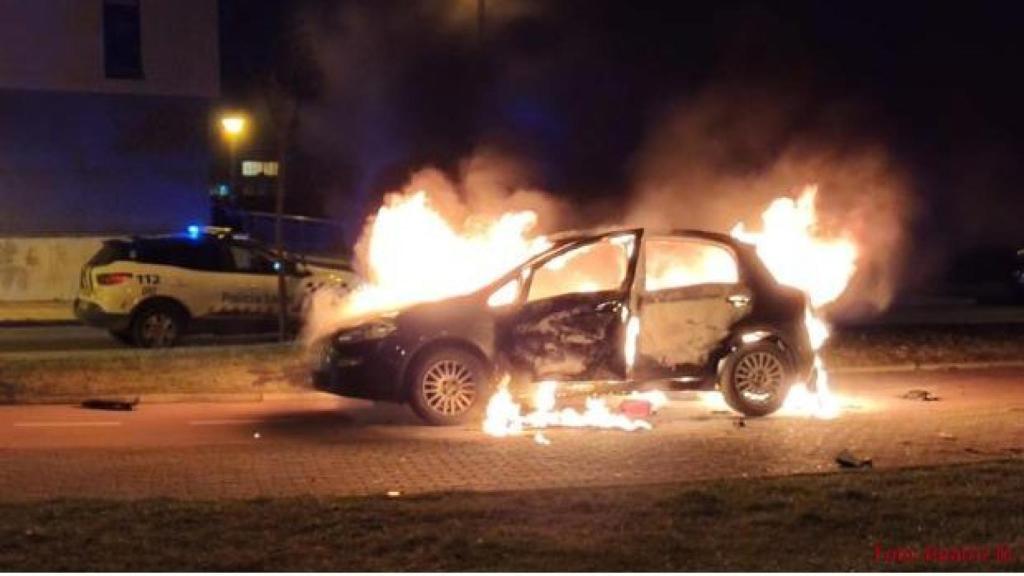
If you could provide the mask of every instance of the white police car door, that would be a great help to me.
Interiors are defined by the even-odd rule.
[[[231,260],[234,266],[234,273],[230,286],[226,286],[222,298],[222,303],[225,307],[225,311],[235,316],[262,318],[275,316],[277,309],[277,277],[273,259],[265,252],[247,244],[233,243],[228,246]]]

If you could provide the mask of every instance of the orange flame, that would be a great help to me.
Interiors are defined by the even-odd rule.
[[[829,235],[820,229],[815,204],[818,186],[806,186],[797,200],[783,197],[774,200],[762,215],[762,231],[750,233],[741,222],[733,228],[732,234],[739,239],[755,245],[758,255],[779,282],[800,289],[808,296],[810,307],[805,314],[805,323],[815,355],[816,381],[817,394],[810,394],[806,383],[798,382],[793,384],[781,410],[785,414],[800,414],[829,419],[839,415],[839,404],[830,391],[827,371],[818,352],[829,336],[829,329],[821,313],[821,307],[833,302],[843,294],[856,270],[858,252],[855,243],[845,234]]]
[[[508,380],[505,376],[487,407],[483,428],[484,432],[494,437],[504,437],[518,435],[529,429],[541,429],[553,427],[617,429],[625,431],[649,430],[653,427],[647,420],[635,419],[613,411],[602,397],[587,397],[583,413],[572,408],[556,409],[557,382],[545,381],[538,383],[532,399],[533,411],[524,414],[522,407],[514,401],[507,387]],[[649,402],[653,412],[667,404],[667,397],[660,391],[632,392],[627,398]],[[546,439],[542,443],[551,443]]]
[[[391,194],[367,227],[361,242],[366,248],[359,265],[367,282],[339,300],[327,292],[317,294],[312,303],[307,332],[312,339],[336,329],[356,324],[370,317],[419,303],[439,300],[473,291],[489,283],[550,245],[544,237],[529,237],[538,217],[533,211],[507,212],[493,219],[470,217],[454,225],[431,202],[427,191],[419,190],[409,194]]]
[[[779,282],[799,289],[807,294],[813,308],[817,309],[835,300],[844,292],[856,269],[857,252],[856,245],[846,236],[827,236],[819,227],[815,204],[818,186],[806,186],[797,200],[785,197],[775,199],[762,215],[762,232],[749,232],[741,222],[732,229],[732,236],[756,246],[758,255]]]

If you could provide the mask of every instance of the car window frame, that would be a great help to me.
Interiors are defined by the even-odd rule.
[[[217,240],[210,238],[172,237],[147,238],[136,241],[136,260],[141,264],[175,267],[196,272],[209,272],[216,273],[225,271],[226,260],[222,244]],[[184,251],[197,246],[206,249],[212,249],[208,255],[216,254],[214,267],[202,266],[181,257],[186,255]],[[175,256],[154,262],[153,255],[161,252],[165,255],[169,253]],[[177,255],[172,252],[178,250]]]
[[[582,292],[567,292],[530,301],[530,296],[536,271],[555,259],[563,256],[574,250],[604,241],[608,241],[617,236],[631,236],[633,240],[633,252],[626,254],[626,270],[622,280],[617,288],[609,290],[599,290],[592,293],[612,293],[621,294],[629,292],[635,282],[635,276],[641,268],[639,260],[643,256],[639,246],[644,240],[642,233],[638,230],[629,229],[593,236],[581,238],[567,242],[562,246],[522,266],[520,270],[526,271],[525,276],[521,284],[521,292],[518,299],[520,304],[528,304],[574,294],[586,294]],[[635,269],[631,270],[633,264],[634,256],[636,261]]]
[[[225,253],[233,272],[241,274],[264,276],[276,275],[277,271],[274,268],[274,263],[279,261],[270,250],[256,243],[240,241],[225,243]],[[232,250],[235,247],[248,250],[256,256],[265,258],[270,264],[268,272],[239,269],[235,260]]]
[[[735,248],[727,243],[709,238],[670,234],[662,234],[649,236],[644,239],[644,249],[641,255],[642,263],[640,270],[642,277],[638,279],[639,288],[642,295],[651,295],[673,291],[683,291],[703,286],[743,286],[747,284],[745,269]],[[647,290],[647,258],[649,254],[651,243],[659,241],[674,242],[686,242],[706,245],[719,248],[728,253],[732,260],[736,270],[736,282],[709,282],[664,288],[657,290]]]

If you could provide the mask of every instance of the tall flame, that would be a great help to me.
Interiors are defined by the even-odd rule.
[[[815,355],[814,365],[817,373],[815,394],[810,393],[806,383],[798,382],[793,384],[782,408],[782,413],[810,415],[821,418],[835,418],[839,413],[839,406],[829,388],[827,371],[819,352],[829,336],[829,328],[822,315],[822,307],[838,299],[844,292],[856,270],[858,253],[856,245],[845,233],[830,234],[820,228],[816,207],[817,186],[811,185],[805,188],[796,200],[785,197],[774,200],[762,215],[762,231],[749,232],[741,222],[731,230],[734,237],[755,245],[758,255],[779,282],[799,289],[807,295],[810,305],[805,314],[805,323]]]
[[[469,217],[454,223],[433,205],[426,190],[418,190],[408,194],[390,194],[366,229],[360,243],[364,248],[359,267],[367,282],[339,300],[329,293],[318,294],[309,315],[308,335],[314,338],[335,329],[355,324],[371,316],[403,308],[413,304],[439,300],[473,291],[489,283],[549,245],[545,237],[530,237],[538,219],[536,213],[528,210],[504,213],[495,218]]]
[[[749,232],[741,222],[732,229],[732,236],[756,246],[758,255],[779,282],[799,289],[806,293],[813,308],[817,309],[835,300],[844,292],[856,269],[857,251],[855,243],[845,236],[826,236],[819,226],[816,208],[817,186],[806,186],[797,200],[785,197],[775,199],[762,215],[762,231]]]

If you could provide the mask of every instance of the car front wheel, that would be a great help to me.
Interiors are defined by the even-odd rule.
[[[455,425],[464,423],[480,413],[488,400],[490,390],[489,381],[490,373],[485,362],[470,352],[454,347],[445,347],[430,352],[415,365],[410,377],[410,404],[418,416],[432,425]]]
[[[761,342],[735,350],[727,359],[721,373],[720,388],[726,403],[733,409],[747,416],[765,416],[778,410],[782,405],[789,390],[793,376],[788,359],[782,350],[772,342]]]

